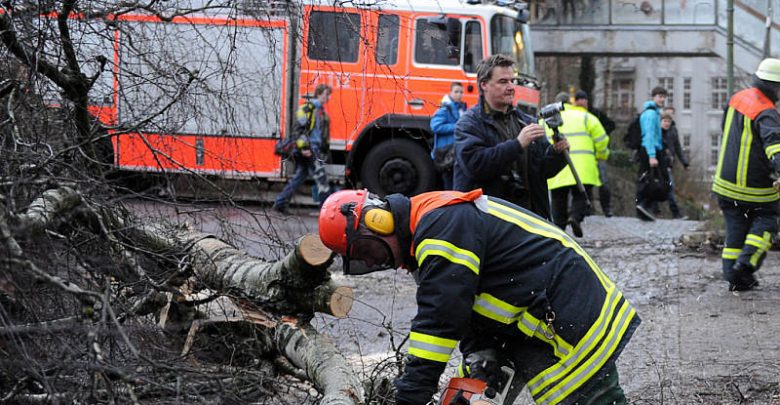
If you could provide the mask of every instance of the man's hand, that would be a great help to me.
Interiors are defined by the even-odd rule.
[[[657,167],[659,163],[657,158],[653,157],[650,157],[649,159],[649,163],[650,167]]]
[[[570,144],[569,144],[567,139],[563,139],[553,144],[553,147],[556,153],[561,153],[566,150],[570,149]]]
[[[539,125],[535,123],[533,123],[526,126],[521,130],[516,139],[524,149],[534,140],[539,138],[545,136],[545,132],[544,128]]]
[[[776,191],[780,192],[780,179],[776,179],[778,180],[774,180],[772,185],[775,190]]]

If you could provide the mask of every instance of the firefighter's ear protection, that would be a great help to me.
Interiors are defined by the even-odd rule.
[[[394,220],[391,212],[378,208],[371,208],[365,213],[364,220],[365,226],[370,230],[380,235],[385,236],[391,235],[394,231]]]

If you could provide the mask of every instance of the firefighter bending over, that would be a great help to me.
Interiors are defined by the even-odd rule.
[[[408,362],[402,376],[395,381],[397,404],[426,404],[437,389],[438,380],[458,342],[463,356],[491,349],[497,351],[497,358],[507,360],[515,371],[515,388],[506,403],[511,403],[523,385],[527,385],[535,401],[540,404],[605,403],[626,404],[626,399],[619,383],[615,361],[639,323],[639,317],[617,287],[576,242],[560,229],[527,210],[500,199],[483,195],[481,188],[468,192],[446,191],[429,192],[410,198],[396,193],[381,199],[365,190],[347,190],[334,193],[325,202],[319,215],[319,233],[324,244],[343,256],[346,274],[363,274],[374,271],[402,267],[414,272],[418,283],[417,299],[418,311],[411,324]]]
[[[755,73],[752,87],[738,92],[732,96],[725,110],[720,152],[712,189],[717,196],[725,220],[726,238],[722,255],[723,273],[731,291],[749,290],[759,285],[754,275],[759,268],[771,244],[771,236],[777,232],[778,204],[779,198],[777,176],[780,169],[780,115],[775,108],[780,92],[780,59],[771,59],[762,60]]]

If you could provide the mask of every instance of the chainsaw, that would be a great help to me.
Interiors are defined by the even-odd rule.
[[[507,366],[500,367],[500,375],[498,379],[500,392],[495,388],[487,384],[487,382],[477,378],[461,378],[457,377],[451,378],[441,397],[438,405],[503,405],[508,393],[514,378],[515,371]]]

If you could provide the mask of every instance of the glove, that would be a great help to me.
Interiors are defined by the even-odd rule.
[[[484,381],[491,387],[498,388],[499,378],[501,375],[501,371],[499,363],[497,359],[496,351],[493,349],[485,349],[468,354],[465,360],[468,372],[468,377]]]
[[[775,191],[780,192],[780,179],[777,179],[776,181],[775,179],[772,185]]]

